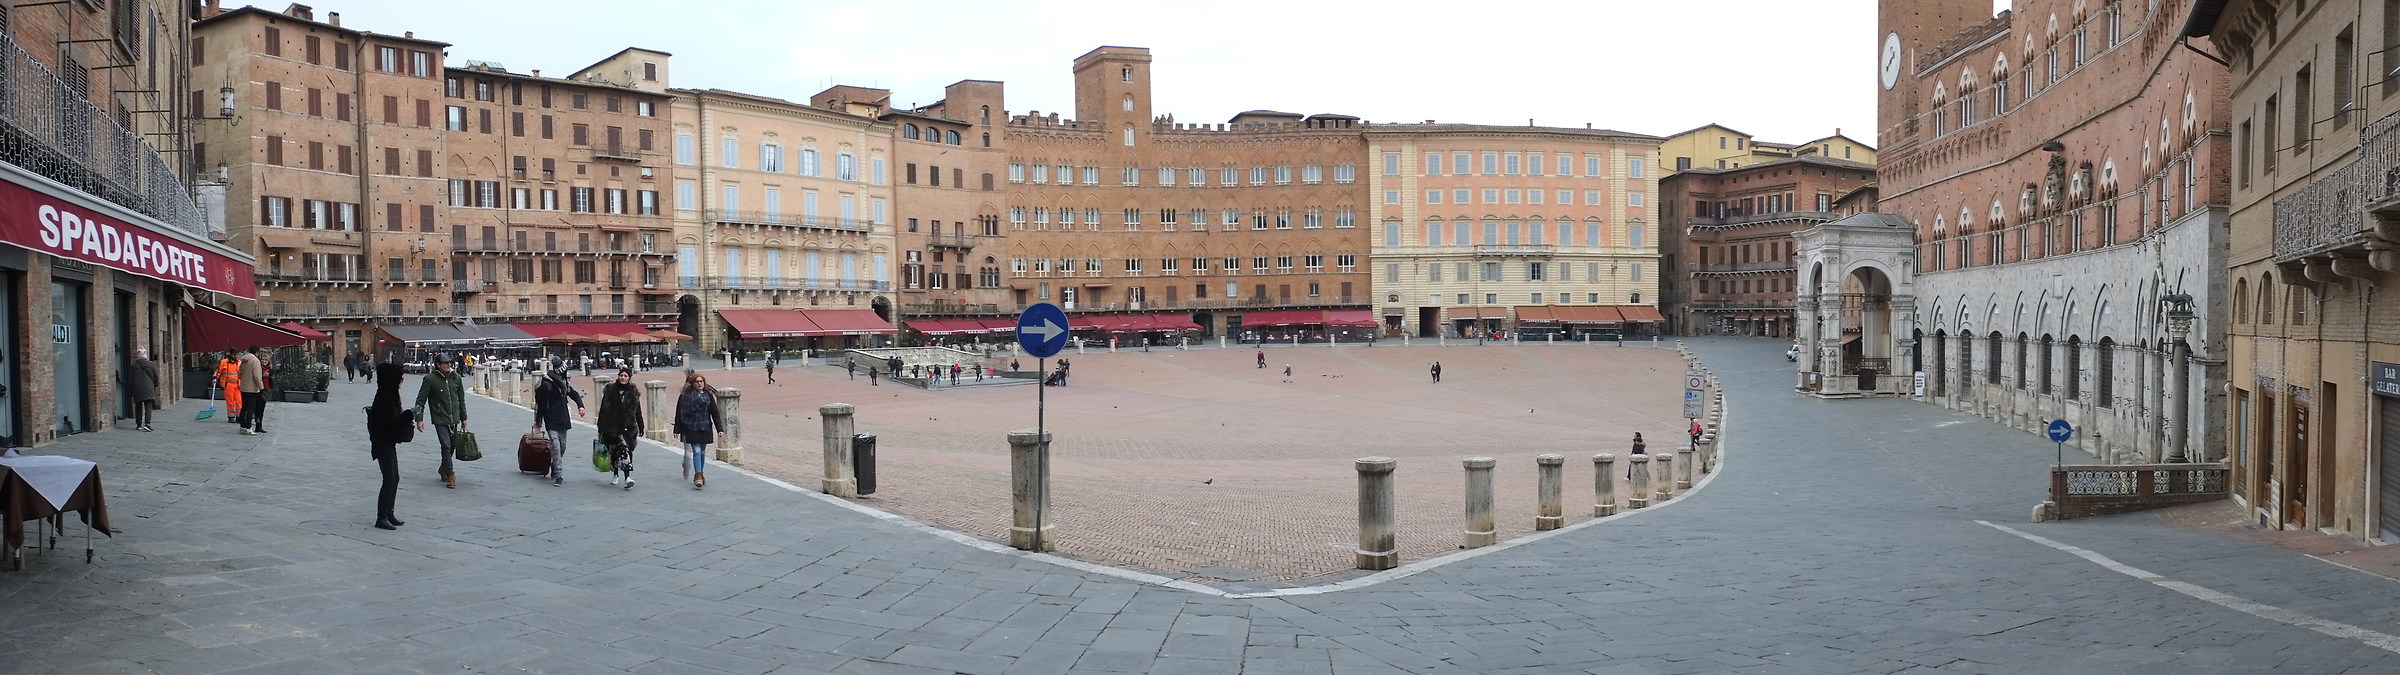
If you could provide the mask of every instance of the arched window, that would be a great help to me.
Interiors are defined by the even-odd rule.
[[[1122,98],[1122,103],[1121,103],[1123,111],[1130,112],[1135,109],[1135,98],[1129,95]]]
[[[2081,386],[2083,355],[2083,343],[2080,336],[2070,336],[2066,344],[2066,362],[2065,383],[2066,397],[2070,400],[2080,400],[2083,392]]]
[[[1947,92],[1944,85],[1937,83],[1932,93],[1930,121],[1932,134],[1938,136],[1943,133],[1946,119]]]
[[[2040,350],[2039,357],[2038,387],[2036,393],[2046,395],[2053,394],[2055,341],[2051,335],[2045,333],[2039,340],[2038,346]]]
[[[2271,325],[2275,323],[2275,294],[2276,290],[2271,277],[2262,275],[2258,290],[2257,302],[2258,310],[2258,323],[2262,325]]]
[[[2296,287],[2287,295],[2290,305],[2287,315],[2291,325],[2300,326],[2309,324],[2308,310],[2313,298],[2313,293],[2305,287]]]
[[[2020,332],[2015,340],[2015,382],[2021,390],[2029,388],[2031,381],[2028,377],[2029,356],[2029,338],[2026,333]]]
[[[1423,243],[1428,246],[1440,245],[1443,240],[1443,222],[1439,217],[1427,219],[1424,224],[1424,234]]]
[[[2102,407],[2113,407],[2113,386],[2115,351],[2115,344],[2112,338],[2102,337],[2094,354],[2095,366],[2095,404]]]
[[[286,306],[284,301],[273,301],[272,306],[271,315],[276,316],[282,316],[287,315]]]
[[[388,316],[393,317],[397,317],[404,316],[405,311],[403,301],[398,299],[390,299],[387,304],[388,312]]]
[[[2004,338],[2001,333],[1994,331],[1988,335],[1987,344],[1987,353],[1986,380],[1988,384],[1997,385],[2001,383],[2001,375],[2003,360],[2003,350]]]
[[[920,137],[918,127],[913,124],[904,124],[902,131],[902,137],[905,139],[917,139]]]
[[[987,148],[991,146],[991,136],[988,132],[981,134],[981,146]]]
[[[2249,313],[2247,279],[2237,279],[2233,296],[2233,321],[2238,324],[2250,322],[2252,318]]]
[[[956,130],[946,130],[943,132],[944,138],[944,143],[950,145],[961,145],[960,136]]]

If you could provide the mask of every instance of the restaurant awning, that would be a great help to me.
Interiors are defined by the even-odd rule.
[[[410,347],[440,346],[471,346],[485,341],[480,335],[464,333],[451,324],[383,325],[380,330]]]
[[[1016,332],[1017,320],[1010,318],[984,318],[975,320],[985,328],[993,332],[1003,332],[1012,333]]]
[[[1639,305],[1626,305],[1613,307],[1623,315],[1626,321],[1640,323],[1663,323],[1663,317],[1655,306]]]
[[[470,324],[461,326],[463,332],[470,325],[473,332],[488,340],[489,346],[503,348],[521,348],[538,346],[540,339],[513,325],[507,324]]]
[[[923,334],[932,335],[945,335],[987,333],[990,329],[986,328],[979,323],[971,320],[937,319],[918,319],[905,322],[909,328]]]
[[[1378,327],[1380,323],[1370,310],[1328,310],[1325,324],[1330,327]]]
[[[1070,330],[1093,329],[1105,329],[1106,325],[1095,317],[1088,315],[1073,315],[1068,318],[1068,326]]]
[[[800,311],[808,321],[816,325],[819,330],[813,335],[867,335],[896,333],[897,329],[873,311],[864,309],[809,309]]]
[[[1548,306],[1519,306],[1514,308],[1517,323],[1551,323],[1559,321],[1558,311],[1570,308],[1555,308]]]
[[[801,337],[818,334],[821,329],[798,310],[717,310],[718,314],[743,338],[772,338]]]
[[[1169,314],[1156,314],[1151,317],[1153,326],[1152,330],[1169,331],[1200,330],[1201,326],[1191,320],[1189,314],[1171,313]]]
[[[312,341],[331,341],[332,335],[309,328],[297,322],[285,322],[278,327]]]
[[[202,305],[193,305],[186,308],[183,317],[186,350],[193,352],[223,351],[251,347],[279,347],[299,345],[308,341],[302,335],[252,319]]]
[[[1557,318],[1563,323],[1593,325],[1613,325],[1623,323],[1623,318],[1614,308],[1605,306],[1563,306],[1556,308]]]
[[[1319,310],[1264,310],[1248,312],[1242,318],[1242,325],[1246,327],[1268,326],[1273,327],[1309,324],[1320,324],[1324,322],[1323,312]]]
[[[1504,307],[1450,307],[1445,310],[1446,317],[1451,320],[1461,320],[1483,318],[1508,318],[1508,309]]]

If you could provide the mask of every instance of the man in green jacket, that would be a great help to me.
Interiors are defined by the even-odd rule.
[[[437,361],[434,369],[423,378],[416,399],[418,431],[423,431],[428,417],[435,428],[434,436],[439,445],[440,461],[439,473],[446,487],[455,489],[456,479],[452,465],[455,449],[455,438],[458,431],[466,427],[467,417],[464,395],[463,379],[456,370],[455,361],[446,357]]]

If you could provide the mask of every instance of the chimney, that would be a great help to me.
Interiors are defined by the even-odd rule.
[[[1587,121],[1586,125],[1586,129],[1588,130],[1593,128],[1593,124]]]
[[[413,39],[414,37],[413,31],[405,31],[404,34],[404,38]]]
[[[329,17],[328,22],[331,26],[337,27],[341,27],[341,14],[338,12],[328,12]]]
[[[540,77],[541,71],[538,69],[531,70],[531,75],[535,77]]]
[[[1534,122],[1535,122],[1533,118],[1528,118],[1527,126],[1532,127],[1536,126]]]

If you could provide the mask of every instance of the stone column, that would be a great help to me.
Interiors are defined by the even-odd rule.
[[[1538,502],[1535,529],[1540,530],[1553,530],[1563,526],[1563,509],[1562,482],[1564,456],[1556,454],[1544,454],[1537,457],[1537,488]]]
[[[669,421],[670,410],[664,401],[665,381],[652,380],[644,383],[645,391],[644,407],[645,413],[645,436],[653,440],[675,444],[670,440],[671,428]]]
[[[1492,470],[1497,461],[1489,457],[1471,457],[1462,461],[1465,471],[1465,505],[1464,509],[1465,525],[1462,548],[1478,548],[1496,543],[1496,528],[1494,515]]]
[[[822,493],[842,497],[856,498],[856,482],[851,453],[851,438],[854,434],[854,406],[844,403],[833,403],[820,406],[819,410],[823,431],[823,476],[820,489]],[[1009,436],[1014,443],[1015,433]]]
[[[1678,447],[1676,460],[1674,464],[1677,471],[1675,475],[1675,484],[1677,490],[1689,490],[1694,482],[1694,466],[1697,449],[1694,444],[1683,444]]]
[[[513,378],[507,389],[507,401],[511,404],[522,405],[527,371],[523,370],[518,370],[513,372]]]
[[[613,380],[613,375],[609,376],[591,376],[592,389],[586,397],[585,402],[595,415],[606,388]]]
[[[733,368],[732,351],[730,349],[721,351],[722,361],[722,370],[729,370]]]
[[[1014,431],[1006,436],[1011,447],[1013,524],[1009,531],[1011,546],[1020,550],[1036,550],[1036,532],[1039,527],[1039,551],[1056,551],[1055,520],[1047,510],[1049,476],[1042,469],[1040,458],[1051,439],[1050,432]]]
[[[1650,455],[1639,454],[1629,457],[1630,493],[1626,502],[1630,509],[1643,509],[1649,504],[1651,472],[1650,474]]]
[[[1704,434],[1700,440],[1699,472],[1703,474],[1713,473],[1718,461],[1717,452],[1717,440],[1715,434]]]
[[[1396,567],[1398,559],[1394,526],[1395,510],[1393,475],[1396,468],[1396,460],[1386,457],[1366,457],[1353,461],[1358,477],[1359,544],[1355,551],[1357,569],[1384,570]]]
[[[1616,468],[1614,455],[1610,453],[1601,453],[1593,456],[1595,471],[1593,513],[1594,517],[1601,517],[1613,515],[1618,511],[1614,491],[1615,474]]]
[[[740,414],[742,391],[738,388],[719,388],[717,392],[718,402],[721,410],[725,432],[724,438],[716,446],[716,459],[721,462],[739,465],[743,460],[742,429]]]
[[[1655,483],[1654,502],[1665,502],[1672,498],[1675,485],[1675,473],[1673,469],[1673,461],[1677,453],[1667,452],[1653,455],[1653,466],[1656,472]]]

